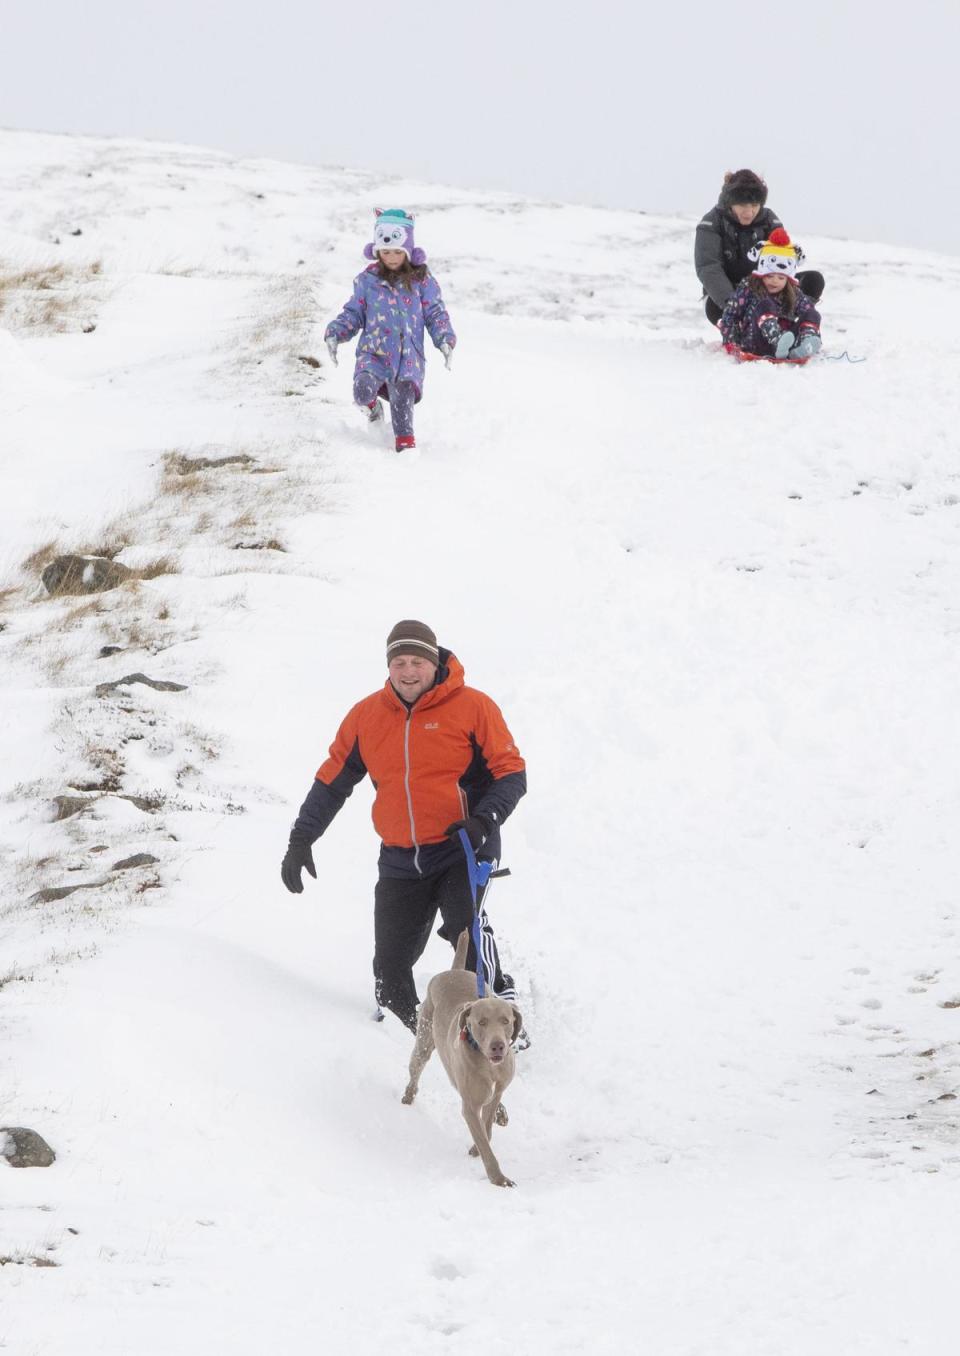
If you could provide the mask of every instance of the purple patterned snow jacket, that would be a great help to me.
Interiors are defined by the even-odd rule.
[[[765,357],[771,357],[783,332],[790,330],[797,340],[807,334],[820,334],[820,315],[808,297],[798,288],[796,310],[792,318],[787,318],[782,313],[783,292],[775,295],[764,291],[758,296],[750,286],[750,279],[743,279],[728,300],[718,323],[725,344],[733,344],[747,353]]]
[[[354,279],[352,297],[326,329],[324,339],[332,336],[342,343],[361,331],[356,356],[356,371],[370,371],[382,381],[409,381],[415,385],[417,402],[421,398],[424,375],[424,332],[425,326],[436,348],[447,342],[452,349],[456,344],[456,338],[436,280],[429,272],[421,282],[412,280],[409,288],[400,283],[393,285],[378,276],[378,264],[373,264]]]

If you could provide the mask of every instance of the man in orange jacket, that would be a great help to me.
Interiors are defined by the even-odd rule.
[[[311,847],[333,820],[354,787],[368,772],[377,791],[371,817],[382,841],[375,897],[375,981],[378,1001],[414,1031],[418,1000],[412,970],[425,948],[438,910],[443,921],[439,933],[454,946],[461,930],[471,924],[473,906],[466,863],[457,831],[464,829],[479,859],[497,862],[500,854],[500,827],[526,790],[525,764],[496,704],[486,695],[465,685],[463,666],[452,652],[438,645],[434,632],[421,621],[399,621],[387,638],[388,677],[383,689],[363,699],[349,711],[294,823],[280,875],[289,891],[301,893],[303,868],[316,879]],[[483,907],[484,890],[478,894],[482,957],[488,988],[509,1000],[515,998],[512,979],[502,972],[495,940]],[[466,968],[477,968],[472,937]]]

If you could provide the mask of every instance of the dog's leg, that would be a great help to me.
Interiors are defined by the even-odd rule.
[[[433,1031],[433,1006],[428,997],[421,1005],[415,1042],[409,1065],[409,1080],[402,1098],[404,1104],[412,1104],[417,1093],[421,1074],[435,1047]]]
[[[482,1161],[488,1177],[491,1183],[498,1186],[512,1187],[516,1184],[504,1175],[494,1154],[480,1114],[463,1099],[462,1104],[462,1114],[473,1139],[478,1154]]]
[[[484,1109],[483,1114],[483,1122],[488,1141],[492,1142],[492,1134],[496,1110],[499,1105],[499,1098],[495,1095],[491,1101]]]
[[[485,1105],[481,1113],[481,1118],[485,1134],[488,1142],[492,1144],[492,1132],[494,1123],[495,1109],[499,1107],[499,1099],[495,1094],[489,1103]],[[478,1151],[475,1143],[469,1151],[471,1156],[478,1156]]]

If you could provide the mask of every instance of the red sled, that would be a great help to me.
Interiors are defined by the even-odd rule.
[[[773,356],[759,355],[747,352],[735,344],[724,343],[723,350],[739,362],[745,362],[760,361],[774,364],[805,365],[809,360],[809,356],[800,358],[792,358],[788,357],[778,358]]]

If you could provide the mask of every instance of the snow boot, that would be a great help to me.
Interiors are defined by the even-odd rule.
[[[377,397],[365,407],[368,412],[369,423],[374,423],[383,419],[383,406],[381,400]]]
[[[416,447],[415,439],[413,435],[404,435],[396,437],[396,450],[398,453],[406,450],[413,449]]]
[[[516,991],[513,976],[506,972],[502,972],[500,987],[494,990],[495,995],[503,998],[509,1002],[516,1003]],[[516,1049],[520,1051],[528,1049],[532,1043],[526,1028],[522,1026],[515,1043]]]

